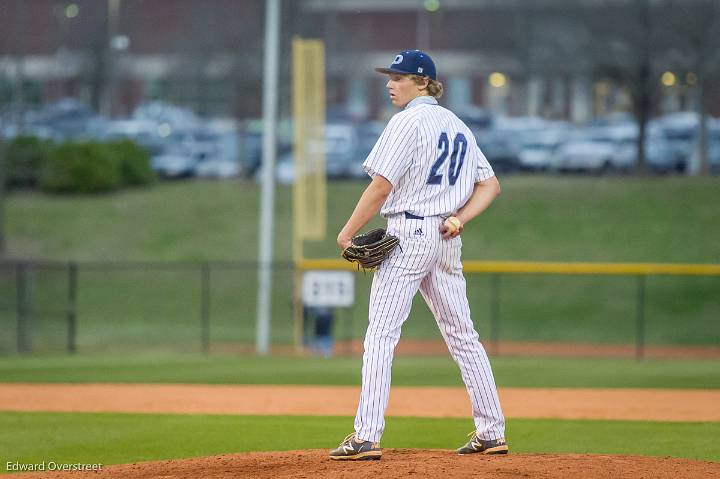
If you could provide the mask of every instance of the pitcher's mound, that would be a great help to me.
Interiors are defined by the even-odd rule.
[[[720,478],[720,463],[663,457],[562,454],[516,454],[489,456],[458,456],[454,452],[444,450],[384,449],[382,461],[332,461],[327,458],[327,450],[260,452],[110,466],[105,467],[101,472],[12,475],[19,478],[40,477],[148,479],[152,478],[175,479],[210,479],[248,477],[255,478],[394,478],[407,477],[448,479],[473,477],[494,478],[605,478],[609,479],[630,478],[677,479]]]

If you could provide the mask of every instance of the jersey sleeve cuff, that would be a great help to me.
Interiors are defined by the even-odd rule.
[[[382,176],[384,178],[389,182],[391,183],[394,188],[395,186],[395,180],[388,175],[376,170],[370,166],[368,165],[362,165],[362,167],[367,174],[372,178],[373,178],[378,175]]]

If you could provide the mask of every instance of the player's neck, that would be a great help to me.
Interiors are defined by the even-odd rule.
[[[412,98],[406,103],[399,108],[405,108],[411,103],[418,98],[429,97],[430,95],[424,90],[421,92],[416,96]]]

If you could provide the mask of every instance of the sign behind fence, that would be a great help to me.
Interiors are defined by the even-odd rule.
[[[353,273],[345,271],[324,271],[317,270],[304,272],[302,286],[302,297],[304,306],[317,307],[351,307],[354,303],[354,277]]]

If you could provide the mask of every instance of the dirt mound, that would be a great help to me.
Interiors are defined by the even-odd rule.
[[[14,478],[100,478],[147,479],[152,478],[175,479],[185,478],[192,479],[202,478],[210,479],[248,477],[257,478],[360,478],[439,477],[444,479],[476,477],[491,478],[606,478],[610,479],[631,478],[681,479],[688,478],[720,478],[720,463],[707,462],[665,457],[561,454],[510,454],[506,456],[458,456],[450,450],[384,449],[382,461],[344,462],[328,460],[326,450],[315,450],[247,453],[178,460],[158,461],[105,467],[101,472],[26,474],[13,475]]]

